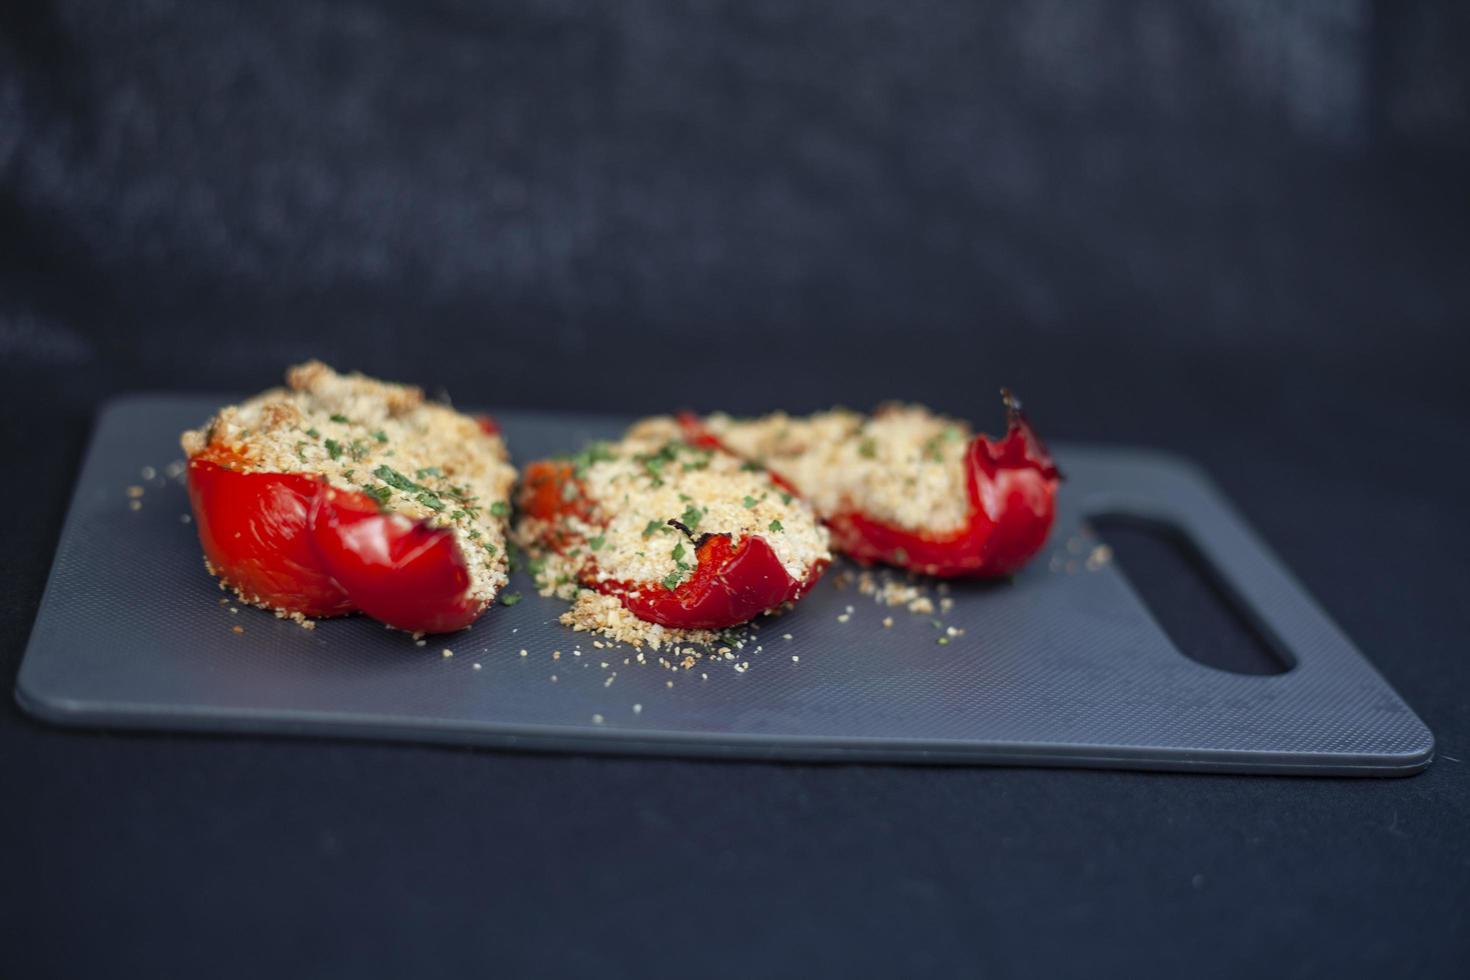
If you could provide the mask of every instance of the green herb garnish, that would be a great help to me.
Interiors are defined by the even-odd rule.
[[[575,476],[583,476],[588,468],[596,463],[616,460],[618,457],[611,451],[610,443],[600,441],[591,443],[580,452],[572,457]]]
[[[502,593],[499,598],[500,603],[505,606],[512,606],[522,601],[523,596],[518,592],[510,592],[508,593]]]
[[[388,441],[388,437],[383,430],[378,430],[373,433],[373,437],[380,443],[385,443]]]
[[[380,464],[373,472],[375,476],[393,488],[404,491],[414,491],[427,490],[421,487],[416,483],[385,464]]]
[[[338,423],[345,424],[349,423],[349,419],[345,416],[339,413],[335,413],[330,416],[331,421]]]
[[[324,443],[326,449],[331,459],[336,460],[342,455],[342,447],[336,440],[328,438]]]
[[[664,445],[656,453],[636,455],[634,458],[642,467],[655,487],[663,485],[662,470],[665,464],[676,459],[681,444],[670,442]]]
[[[666,526],[655,520],[650,520],[645,527],[642,533],[642,537],[646,539],[650,537],[656,532],[665,528]]]
[[[588,544],[589,548],[595,551],[602,549],[605,544],[605,535],[598,535],[588,539]]]
[[[492,515],[498,517],[505,517],[509,515],[510,511],[508,503],[504,501],[496,501],[490,504],[489,510]]]
[[[768,528],[771,532],[775,532],[779,533],[784,531],[784,527],[778,519],[773,519],[768,526]]]
[[[746,495],[743,500],[743,506],[747,509],[754,508],[758,502],[756,498]]]
[[[389,500],[391,496],[391,488],[381,485],[363,487],[363,492],[376,501],[380,509],[386,509]]]

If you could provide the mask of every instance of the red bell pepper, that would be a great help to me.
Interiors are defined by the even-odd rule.
[[[764,536],[753,533],[737,539],[728,533],[690,534],[695,561],[691,576],[672,589],[657,581],[632,582],[601,579],[594,554],[586,546],[586,533],[570,529],[563,518],[572,516],[594,528],[607,526],[601,506],[589,497],[572,464],[555,460],[530,463],[526,468],[519,502],[523,514],[537,523],[537,544],[564,555],[580,549],[577,579],[584,586],[616,597],[639,618],[669,627],[691,629],[721,629],[744,623],[760,614],[801,598],[818,580],[829,562],[818,561],[801,580],[792,577]],[[668,523],[683,530],[676,520]]]
[[[1062,476],[1010,392],[1003,390],[1008,426],[1004,437],[996,441],[982,434],[972,437],[965,456],[968,515],[963,528],[939,534],[901,528],[848,507],[822,516],[832,534],[834,548],[864,562],[881,562],[940,577],[994,577],[1014,573],[1042,548],[1055,516],[1055,492]],[[722,440],[707,428],[699,417],[686,412],[679,417],[687,439],[700,446],[725,448]]]
[[[489,603],[469,596],[470,574],[451,531],[382,511],[367,494],[330,487],[324,479],[312,475],[242,471],[228,450],[211,447],[188,462],[188,488],[200,540],[212,571],[250,602],[286,613],[328,618],[358,611],[404,631],[429,633],[448,632],[470,625]]]

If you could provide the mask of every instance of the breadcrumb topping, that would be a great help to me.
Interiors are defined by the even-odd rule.
[[[272,472],[321,476],[334,489],[363,493],[375,499],[383,511],[451,530],[470,574],[470,595],[488,602],[508,582],[506,544],[510,494],[516,475],[501,437],[486,433],[475,419],[425,399],[419,387],[383,382],[355,373],[341,375],[317,360],[289,368],[286,387],[269,390],[238,405],[223,408],[200,429],[184,432],[180,442],[189,458],[207,453],[219,456],[240,472]]]
[[[721,412],[708,417],[703,424],[735,453],[769,467],[802,491],[823,517],[854,510],[904,529],[938,534],[961,529],[967,522],[969,507],[965,458],[972,431],[965,422],[935,414],[920,405],[889,404],[868,417],[842,408],[799,418],[777,413],[754,419],[738,419]]]

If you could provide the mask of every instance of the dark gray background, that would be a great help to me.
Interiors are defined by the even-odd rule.
[[[1017,386],[1042,429],[1058,438],[1156,444],[1202,463],[1438,735],[1441,758],[1424,776],[1392,783],[1064,772],[799,766],[535,757],[444,749],[54,732],[0,708],[1,974],[12,975],[533,972],[1030,974],[1458,974],[1470,891],[1467,611],[1470,269],[1470,78],[1466,8],[1442,3],[799,3],[11,2],[0,10],[0,449],[10,468],[0,579],[0,661],[14,676],[94,408],[107,395],[142,388],[255,390],[303,355],[441,387],[466,402],[635,412],[683,405],[751,410],[916,396],[994,427],[996,386]]]

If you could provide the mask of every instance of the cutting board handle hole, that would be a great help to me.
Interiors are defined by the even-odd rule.
[[[1188,658],[1207,667],[1238,674],[1275,675],[1289,671],[1295,662],[1238,597],[1188,533],[1170,521],[1131,514],[1107,513],[1093,515],[1087,523],[1111,550],[1112,560],[1133,587],[1175,647]]]

